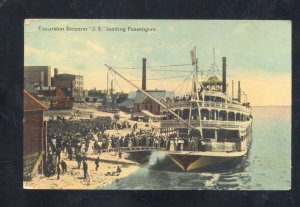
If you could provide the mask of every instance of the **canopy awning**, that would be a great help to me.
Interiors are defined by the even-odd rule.
[[[158,115],[156,115],[152,113],[147,110],[141,110],[142,113],[150,117],[155,118],[160,118],[160,116]]]

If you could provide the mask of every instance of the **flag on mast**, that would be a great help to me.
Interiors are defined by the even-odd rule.
[[[195,65],[196,63],[196,45],[191,51],[191,53],[192,65]]]

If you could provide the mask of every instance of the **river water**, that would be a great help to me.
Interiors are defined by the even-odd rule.
[[[290,189],[291,183],[291,107],[281,107],[275,106],[273,107],[253,107],[253,139],[251,147],[248,154],[240,160],[223,166],[219,166],[208,169],[204,169],[193,172],[183,172],[165,156],[165,152],[154,152],[147,163],[142,166],[138,171],[120,180],[105,187],[104,189],[137,190],[286,190]]]

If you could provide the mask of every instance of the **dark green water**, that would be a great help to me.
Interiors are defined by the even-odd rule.
[[[165,154],[161,152],[152,153],[149,162],[142,167],[135,173],[104,188],[106,189],[161,190],[255,190],[288,190],[291,185],[291,107],[253,107],[253,141],[249,153],[239,161],[222,166],[215,167],[210,169],[200,170],[196,172],[181,172],[175,165],[164,158]],[[158,159],[160,160],[160,165],[156,164]],[[166,163],[161,168],[162,162]]]

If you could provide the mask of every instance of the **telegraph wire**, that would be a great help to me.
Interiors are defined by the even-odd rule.
[[[193,64],[178,64],[176,65],[165,65],[151,66],[146,67],[149,68],[156,68],[169,67],[173,67],[186,66],[190,66]]]
[[[147,81],[150,80],[158,80],[171,79],[181,77],[183,76],[173,76],[171,77],[159,78],[151,79],[147,79]],[[132,81],[143,81],[139,79],[137,80],[129,80]]]

